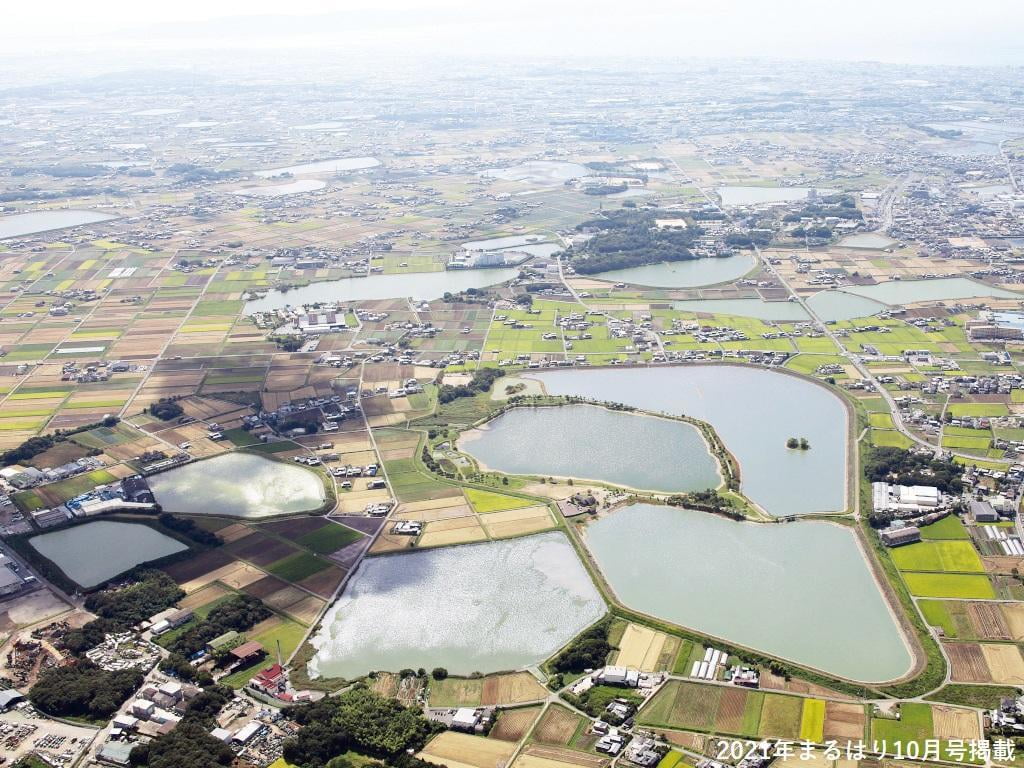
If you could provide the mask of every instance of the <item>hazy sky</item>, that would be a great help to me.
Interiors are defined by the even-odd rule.
[[[48,0],[5,3],[0,38],[3,52],[62,51],[68,63],[83,51],[259,48],[300,46],[327,46],[340,52],[389,51],[418,54],[602,56],[757,57],[864,60],[910,63],[993,64],[1024,65],[1024,3],[1020,0],[705,0],[504,0],[148,0]]]

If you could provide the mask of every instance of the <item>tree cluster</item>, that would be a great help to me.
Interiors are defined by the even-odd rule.
[[[259,622],[270,617],[273,613],[257,598],[250,595],[237,595],[215,607],[204,620],[175,638],[168,646],[168,650],[189,659],[203,649],[208,642],[229,631],[242,632],[251,628]]]
[[[199,526],[191,519],[179,518],[169,513],[161,513],[158,518],[161,525],[186,537],[199,544],[212,547],[220,545],[222,541],[215,533],[206,530]]]
[[[573,266],[577,273],[589,274],[662,262],[689,260],[696,258],[689,249],[700,230],[697,226],[684,229],[658,229],[654,223],[659,211],[640,211],[624,209],[612,212],[603,218],[590,220],[580,225],[578,229],[594,232],[593,236],[578,248],[571,249],[566,253],[573,258]]]
[[[148,412],[152,415],[164,421],[169,421],[181,416],[184,412],[182,406],[173,400],[168,398],[162,398],[148,407]]]
[[[934,486],[944,493],[959,494],[963,487],[962,481],[963,467],[950,460],[935,459],[931,454],[920,454],[895,447],[873,447],[867,456],[864,465],[864,471],[870,482],[888,482],[907,486],[921,485]]]
[[[29,700],[40,711],[54,716],[108,719],[139,688],[144,678],[143,673],[137,670],[106,671],[88,661],[80,661],[71,665],[52,668],[44,671],[29,692]]]
[[[137,572],[137,580],[127,586],[103,590],[88,596],[84,606],[99,617],[78,628],[70,630],[62,637],[62,644],[72,653],[81,654],[101,643],[107,634],[120,632],[173,605],[185,594],[170,577],[161,571],[150,570]]]
[[[395,700],[382,697],[363,687],[356,687],[336,697],[326,697],[315,703],[287,708],[283,713],[303,726],[296,737],[286,740],[283,749],[285,761],[302,768],[322,768],[330,763],[332,768],[339,765],[332,759],[352,750],[382,760],[389,766],[413,768],[424,764],[414,758],[410,763],[406,751],[420,749],[432,735],[444,728],[428,720],[419,711],[405,707]]]
[[[615,648],[608,642],[608,634],[611,624],[610,617],[604,619],[577,636],[566,648],[562,650],[552,663],[553,668],[559,673],[579,673],[585,670],[604,666],[608,654]]]
[[[484,367],[476,370],[467,384],[455,386],[449,385],[442,385],[438,392],[439,403],[444,404],[463,397],[472,397],[482,392],[490,391],[495,381],[506,373],[502,368]]]

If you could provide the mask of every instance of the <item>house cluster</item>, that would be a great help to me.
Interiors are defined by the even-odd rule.
[[[0,479],[17,490],[24,490],[48,483],[64,480],[80,474],[102,468],[104,464],[96,457],[86,456],[56,467],[39,469],[35,467],[14,465],[0,469]]]
[[[1024,696],[1017,697],[1002,697],[998,708],[988,711],[985,715],[988,721],[986,731],[991,730],[1002,735],[1017,735],[1024,734]]]
[[[391,530],[391,534],[417,536],[423,531],[423,523],[419,521],[409,520],[396,521]]]

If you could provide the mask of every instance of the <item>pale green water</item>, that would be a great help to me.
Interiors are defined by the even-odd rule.
[[[798,302],[778,301],[765,301],[755,298],[742,298],[740,299],[713,299],[689,300],[673,302],[673,309],[688,312],[730,315],[775,321],[806,321],[810,317]]]
[[[931,301],[987,297],[1024,299],[1024,294],[1019,294],[962,277],[933,279],[889,281],[869,286],[852,286],[843,288],[844,292],[862,296],[891,305]]]
[[[375,670],[397,671],[407,668],[442,666],[457,675],[518,669],[541,662],[606,612],[604,603],[564,533],[551,532],[515,539],[412,552],[364,559],[336,603],[330,608],[312,642],[317,651],[310,664],[311,675],[353,678]]]
[[[319,282],[286,291],[272,290],[263,298],[246,302],[244,309],[245,314],[274,310],[287,306],[297,306],[319,302],[340,302],[409,297],[424,300],[432,300],[443,296],[446,291],[454,293],[470,288],[482,288],[508,281],[518,275],[518,270],[509,268],[492,269],[469,269],[423,273],[381,274]]]
[[[721,485],[716,463],[698,429],[685,423],[586,405],[568,405],[558,407],[516,408],[501,415],[459,440],[460,447],[492,469],[511,474],[548,475],[598,480],[637,489],[672,492],[703,490]]]
[[[837,244],[842,247],[852,248],[882,250],[896,244],[896,241],[878,232],[869,232],[851,235],[841,239]]]
[[[642,286],[673,288],[678,287],[695,287],[733,281],[743,276],[752,270],[756,263],[755,257],[748,253],[739,253],[734,255],[720,258],[707,257],[683,261],[665,262],[637,267],[609,271],[582,276],[616,283],[620,282]]]
[[[859,681],[878,682],[897,678],[909,670],[912,658],[851,530],[828,522],[809,521],[783,525],[741,523],[705,513],[669,507],[639,504],[618,510],[587,525],[585,540],[614,592],[625,605],[663,619],[832,673]]]
[[[98,520],[77,526],[32,537],[28,542],[42,555],[52,561],[71,579],[84,588],[93,587],[134,567],[188,549],[184,544],[145,525],[114,521]]]
[[[530,373],[530,377],[541,380],[551,395],[577,395],[608,402],[618,402],[652,411],[688,415],[710,423],[740,464],[741,489],[771,515],[780,516],[845,509],[847,414],[841,401],[821,386],[799,378],[761,368],[717,364],[635,369],[562,370]],[[808,438],[812,449],[805,451],[786,449],[786,440],[791,436]]]
[[[52,210],[0,216],[0,239],[17,237],[87,224],[96,223],[112,220],[118,217],[96,211],[84,210]]]
[[[157,501],[166,511],[193,514],[224,515],[251,518],[312,511],[320,507],[326,498],[322,481],[316,473],[299,466],[248,453],[234,452],[195,462],[149,477],[149,484]]]
[[[871,316],[887,309],[886,305],[865,297],[849,293],[844,290],[828,290],[817,293],[807,299],[807,303],[813,312],[823,321],[839,321]]]

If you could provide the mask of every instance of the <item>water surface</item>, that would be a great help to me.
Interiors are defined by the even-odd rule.
[[[455,675],[518,669],[541,662],[605,613],[605,604],[563,532],[549,532],[521,538],[367,558],[362,561],[337,602],[329,610],[312,642],[317,651],[309,665],[311,675],[353,678],[375,670],[398,671],[402,669],[443,667]]]
[[[106,520],[98,520],[32,537],[28,542],[42,555],[52,561],[71,579],[84,588],[93,587],[137,566],[187,549],[186,545],[146,525]]]
[[[287,173],[294,175],[301,175],[321,173],[332,173],[366,169],[380,166],[380,161],[372,157],[354,157],[352,158],[338,158],[277,168],[256,172],[255,175],[266,178],[270,178]]]
[[[818,318],[824,321],[840,321],[871,316],[887,309],[886,305],[869,298],[849,293],[844,290],[827,290],[815,294],[806,300],[808,305]]]
[[[65,210],[61,209],[0,216],[0,239],[17,237],[49,231],[112,220],[118,217],[90,210]]]
[[[585,166],[573,163],[556,161],[529,161],[514,166],[488,169],[480,172],[481,176],[511,181],[529,182],[539,184],[560,184],[570,179],[584,177],[592,174]]]
[[[717,364],[633,369],[564,370],[533,373],[552,395],[576,395],[609,402],[618,402],[648,410],[688,415],[710,423],[740,464],[741,489],[771,515],[782,516],[841,510],[846,507],[847,413],[842,402],[822,386],[797,377],[762,368]],[[786,449],[788,437],[807,437],[811,448],[805,451]]]
[[[252,518],[311,511],[320,507],[326,498],[322,481],[316,473],[300,466],[245,452],[233,452],[188,464],[150,477],[149,484],[157,501],[166,511],[193,514],[225,515]]]
[[[786,301],[766,301],[756,298],[741,298],[739,299],[709,299],[677,301],[672,304],[673,309],[686,312],[742,316],[771,321],[805,321],[809,319],[809,315],[799,303]]]
[[[255,197],[274,197],[316,191],[326,187],[326,182],[314,179],[298,179],[293,182],[277,185],[243,187],[236,190],[236,194]]]
[[[610,513],[587,525],[585,540],[614,592],[625,605],[675,623],[840,676],[869,683],[895,679],[910,670],[912,658],[851,530],[829,522],[807,521],[783,525],[743,523],[704,513],[670,507],[638,504]]]
[[[889,281],[867,286],[851,286],[841,289],[845,292],[862,296],[890,305],[932,301],[974,298],[1013,298],[1024,299],[1024,294],[1018,294],[1011,291],[995,287],[964,277]]]
[[[890,238],[881,233],[875,232],[868,232],[851,235],[843,238],[836,244],[841,247],[860,249],[864,249],[883,250],[897,244],[897,241]]]
[[[678,288],[683,287],[696,287],[732,281],[744,276],[754,268],[757,260],[751,253],[742,252],[734,255],[720,258],[708,257],[682,261],[666,262],[603,272],[581,276],[601,280],[654,287]]]
[[[464,435],[459,442],[460,447],[491,469],[511,474],[569,477],[602,481],[635,489],[671,492],[703,490],[721,485],[716,462],[698,429],[687,423],[588,405],[566,405],[554,407],[515,408],[500,415],[483,426]]]
[[[275,289],[268,291],[265,297],[245,302],[244,313],[249,314],[264,311],[271,311],[287,306],[297,306],[322,302],[345,302],[409,297],[422,300],[431,300],[439,298],[446,292],[458,292],[471,287],[482,288],[508,281],[519,274],[518,269],[508,268],[470,269],[422,273],[376,274],[358,278],[345,278],[314,283],[284,291]]]

